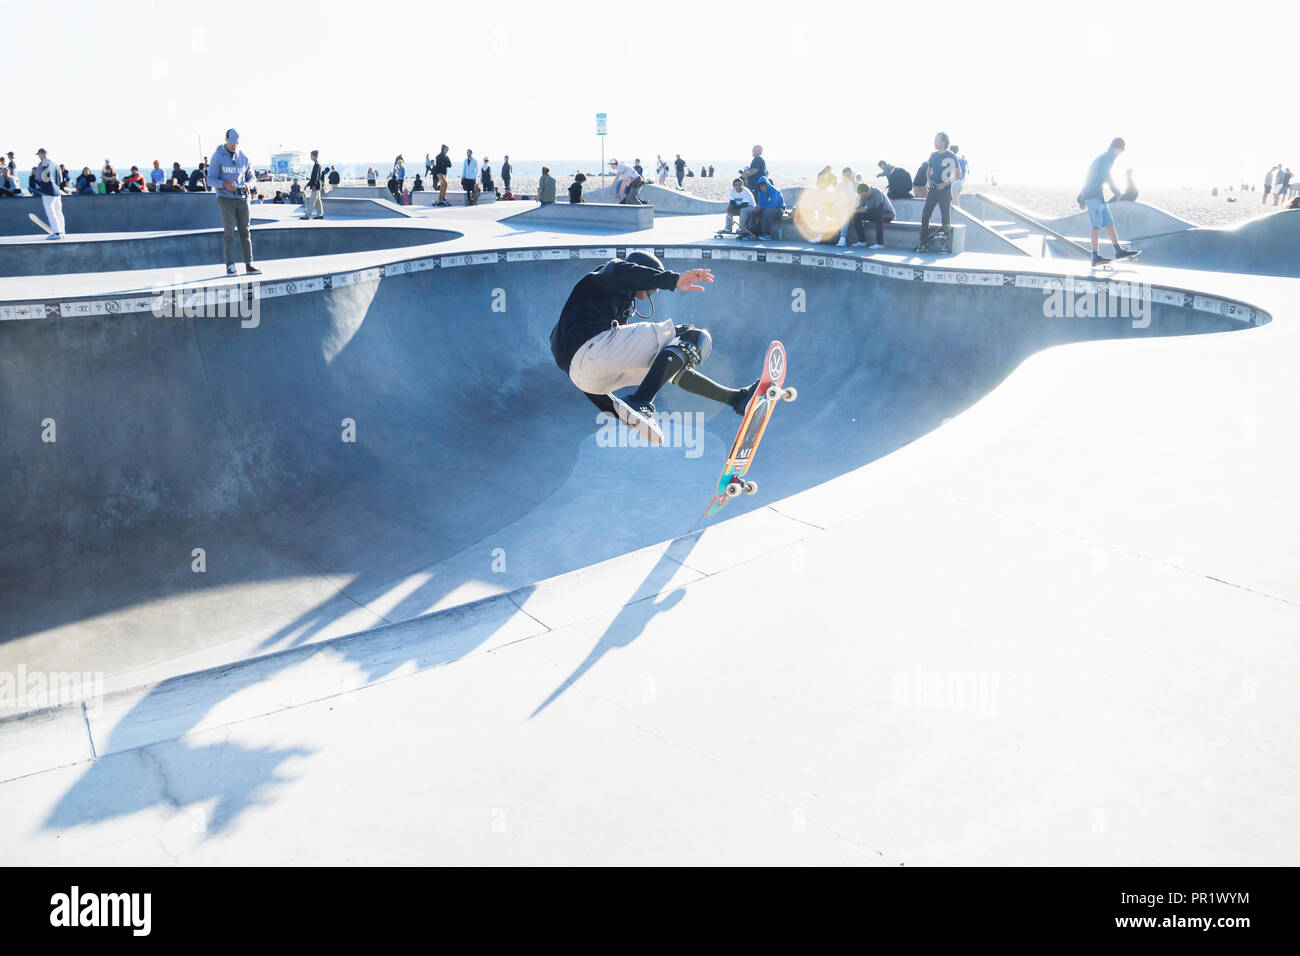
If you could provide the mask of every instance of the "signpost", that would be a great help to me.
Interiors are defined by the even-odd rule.
[[[601,183],[603,188],[606,171],[604,159],[605,142],[604,138],[607,133],[607,114],[599,111],[596,115],[596,133],[601,139]]]

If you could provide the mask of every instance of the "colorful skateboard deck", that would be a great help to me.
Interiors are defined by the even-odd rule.
[[[784,388],[787,366],[785,349],[780,341],[772,341],[769,346],[765,358],[762,376],[747,407],[724,465],[714,497],[706,510],[706,517],[717,514],[729,499],[743,493],[754,494],[757,490],[757,484],[744,478],[754,458],[756,451],[777,403],[782,400],[792,401],[798,396],[794,388]]]

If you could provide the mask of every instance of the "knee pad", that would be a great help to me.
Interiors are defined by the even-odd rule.
[[[689,325],[676,326],[676,337],[666,346],[666,350],[674,351],[684,362],[686,368],[694,368],[706,360],[711,352],[711,337],[707,330],[699,329]]]

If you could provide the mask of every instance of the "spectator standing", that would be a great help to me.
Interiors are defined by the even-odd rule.
[[[849,231],[853,221],[853,216],[858,204],[859,197],[854,176],[854,172],[851,167],[843,167],[841,174],[841,178],[838,188],[837,212],[841,221],[840,235],[836,247],[843,247],[847,245]]]
[[[665,186],[669,170],[668,164],[663,160],[661,155],[657,155],[657,164],[656,168],[657,180],[659,186]]]
[[[686,164],[679,153],[677,154],[674,162],[675,172],[679,190],[684,189],[684,181],[686,169]]]
[[[1291,169],[1287,166],[1284,170],[1280,168],[1276,176],[1274,184],[1274,203],[1275,207],[1280,205],[1285,199],[1289,190],[1292,173]]]
[[[62,208],[62,194],[58,166],[50,161],[44,148],[39,148],[36,153],[39,161],[32,173],[37,191],[41,198],[50,232],[47,239],[63,239],[67,233]]]
[[[937,205],[941,215],[942,228],[945,234],[945,251],[951,251],[951,217],[952,185],[961,179],[960,166],[956,157],[949,148],[949,138],[946,133],[940,132],[935,135],[934,151],[926,162],[926,181],[927,193],[922,211],[920,236],[922,245],[926,240],[931,216]],[[922,251],[922,246],[918,245],[916,252]]]
[[[227,130],[224,143],[218,147],[211,158],[208,167],[212,172],[223,226],[223,248],[227,275],[236,275],[235,254],[237,241],[241,250],[246,274],[255,275],[261,272],[254,266],[251,236],[249,228],[249,184],[256,179],[247,157],[239,147],[239,134],[234,128]]]
[[[965,182],[968,171],[968,167],[967,160],[960,153],[959,146],[953,145],[950,150],[957,159],[960,170],[960,176],[951,186],[953,204],[959,205],[959,198]]]
[[[742,171],[741,175],[745,180],[745,185],[756,195],[758,180],[768,175],[765,159],[762,155],[763,147],[755,144],[752,148],[752,157],[749,167]]]
[[[323,195],[325,183],[324,174],[318,159],[318,149],[313,149],[311,153],[312,165],[308,180],[306,193],[304,197],[302,219],[324,219],[323,200]]]
[[[510,189],[512,170],[508,154],[505,154],[503,162],[500,172],[502,177],[504,189],[507,193]]]
[[[1264,179],[1264,183],[1263,194],[1261,198],[1262,204],[1266,204],[1269,196],[1271,194],[1277,173],[1281,170],[1281,165],[1278,164],[1268,170]]]
[[[467,206],[474,205],[474,198],[475,188],[479,171],[478,162],[474,157],[471,149],[467,149],[461,172],[461,185],[466,197],[465,202]]]
[[[482,191],[495,193],[495,188],[492,176],[489,158],[485,157],[481,169],[481,174]]]

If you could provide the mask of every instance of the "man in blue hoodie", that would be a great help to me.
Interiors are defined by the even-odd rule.
[[[754,193],[757,206],[752,217],[752,232],[747,238],[770,239],[773,226],[780,218],[784,211],[784,202],[782,194],[769,181],[765,175],[758,179]]]
[[[244,261],[246,274],[254,275],[261,273],[254,265],[249,220],[249,183],[255,182],[255,176],[247,157],[238,147],[239,135],[233,127],[226,132],[226,142],[216,149],[208,165],[208,182],[215,189],[224,230],[223,243],[227,276],[236,274],[235,258],[236,230]]]

